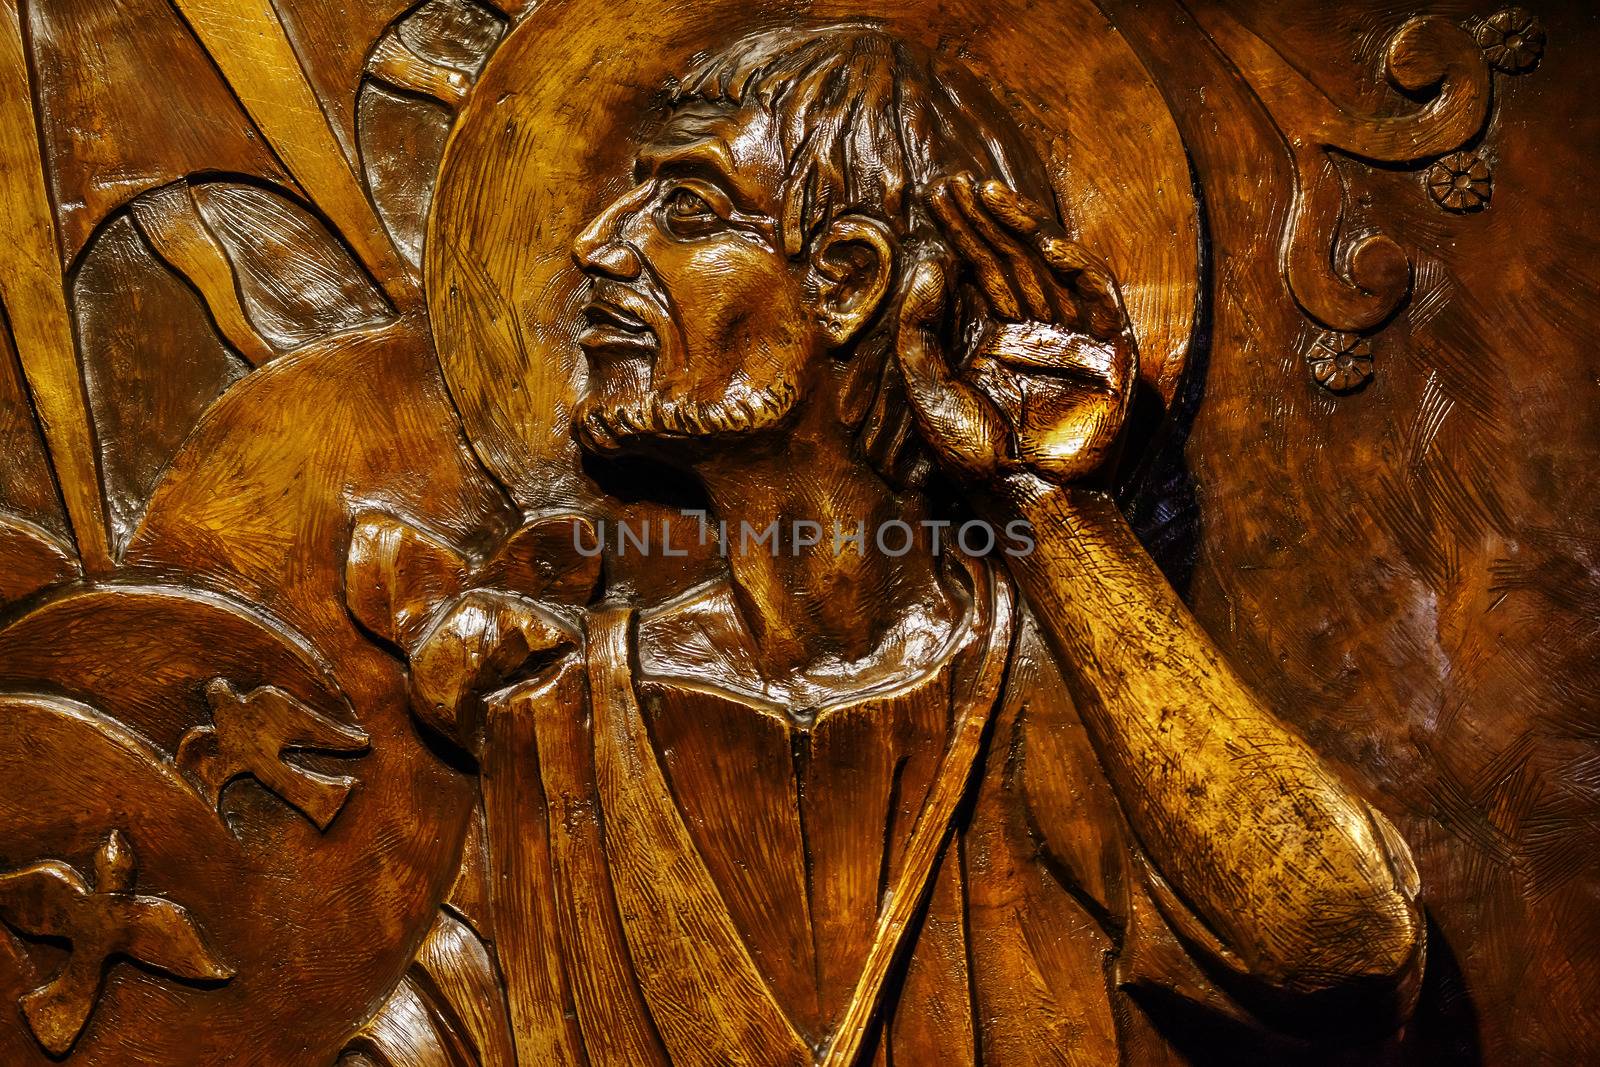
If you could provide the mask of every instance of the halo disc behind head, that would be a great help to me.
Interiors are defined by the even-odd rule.
[[[626,187],[638,138],[660,115],[661,88],[694,61],[754,31],[788,23],[817,24],[860,20],[859,6],[832,0],[699,0],[693,5],[646,0],[546,0],[513,29],[488,63],[451,136],[435,191],[424,257],[425,285],[438,357],[470,438],[482,461],[527,509],[582,504],[593,492],[581,476],[568,422],[585,373],[575,339],[582,280],[571,260],[571,242],[594,213]],[[985,0],[980,4],[885,0],[871,14],[885,29],[957,60],[1008,100],[1048,166],[1058,197],[1083,243],[1109,262],[1120,282],[1139,343],[1143,381],[1170,402],[1186,354],[1194,318],[1199,267],[1198,216],[1187,157],[1166,103],[1144,67],[1091,0]]]

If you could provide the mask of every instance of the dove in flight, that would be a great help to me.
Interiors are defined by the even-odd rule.
[[[249,776],[304,815],[320,830],[326,830],[343,806],[357,778],[323,774],[284,761],[283,754],[289,750],[310,750],[349,754],[365,752],[370,741],[363,731],[328,718],[276,687],[266,686],[243,695],[223,677],[210,681],[206,691],[212,711],[212,725],[194,727],[182,738],[175,758],[178,768],[214,810],[224,789],[236,779]]]
[[[76,868],[60,860],[46,860],[0,876],[0,916],[24,935],[64,939],[72,944],[68,958],[55,977],[22,997],[21,1008],[36,1038],[51,1055],[62,1056],[74,1045],[98,1000],[109,962],[119,955],[179,978],[203,981],[224,981],[235,973],[211,952],[186,909],[168,900],[134,893],[135,858],[130,844],[120,830],[112,830],[94,858],[94,886],[90,886]]]

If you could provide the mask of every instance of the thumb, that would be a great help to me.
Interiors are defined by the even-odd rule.
[[[998,468],[1005,454],[1006,431],[998,413],[984,396],[952,372],[937,336],[940,319],[950,298],[950,274],[936,258],[925,255],[914,263],[902,303],[895,351],[916,420],[929,446],[960,473],[970,476],[988,475]]]

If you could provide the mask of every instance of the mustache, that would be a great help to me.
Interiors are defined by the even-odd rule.
[[[742,389],[711,402],[665,397],[656,392],[627,400],[602,402],[592,397],[582,403],[575,419],[575,430],[581,441],[595,451],[605,453],[616,452],[630,440],[659,437],[688,439],[740,434],[775,427],[783,421],[798,401],[799,388],[793,381],[783,379],[759,389]]]
[[[591,325],[610,326],[636,333],[655,332],[651,322],[660,318],[662,310],[658,301],[626,284],[611,279],[593,278],[589,281],[588,298],[581,310],[583,316]]]

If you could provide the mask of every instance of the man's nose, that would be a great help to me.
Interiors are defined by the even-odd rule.
[[[586,272],[605,275],[620,280],[634,280],[642,273],[638,253],[624,239],[624,231],[637,210],[648,198],[649,186],[641,186],[619,198],[597,216],[574,241],[573,252],[576,264]]]

